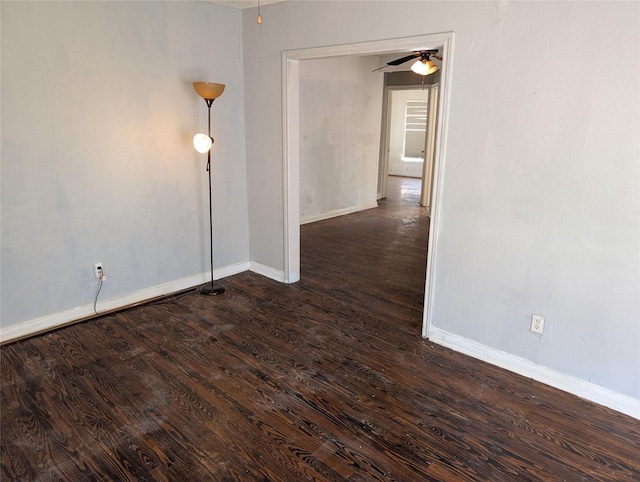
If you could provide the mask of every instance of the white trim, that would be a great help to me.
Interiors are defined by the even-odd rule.
[[[300,224],[306,224],[336,217],[357,212],[370,209],[377,208],[379,204],[376,202],[371,203],[335,210],[329,212],[308,216],[300,219]]]
[[[594,384],[550,369],[514,355],[492,348],[469,339],[453,334],[432,326],[430,332],[429,340],[435,343],[465,354],[556,388],[573,394],[590,401],[604,406],[640,420],[640,400],[623,395]]]
[[[299,187],[300,170],[299,155],[300,150],[299,113],[299,61],[289,58],[284,51],[282,55],[283,80],[282,91],[283,113],[283,167],[284,235],[284,283],[296,283],[300,278],[300,268]],[[292,122],[292,113],[296,114]]]
[[[95,316],[93,303],[62,312],[56,313],[4,328],[0,328],[0,344],[31,336]],[[108,312],[180,291],[205,283],[211,278],[208,270],[207,272],[154,286],[126,295],[101,301],[97,305],[98,313]],[[250,262],[243,262],[224,267],[215,271],[215,279],[223,278],[249,270]]]
[[[423,318],[422,337],[429,337],[431,332],[435,297],[436,261],[438,248],[437,244],[442,218],[441,210],[445,163],[449,115],[449,108],[451,92],[454,34],[450,31],[442,42],[442,57],[441,76],[438,88],[438,101],[436,135],[432,171],[432,184],[431,199],[429,204],[430,223],[428,245]]]
[[[250,261],[250,271],[261,275],[279,282],[285,282],[285,276],[284,272],[262,264],[255,261]]]
[[[389,137],[391,121],[389,112],[390,110],[390,104],[392,99],[390,94],[391,88],[385,84],[383,94],[381,121],[381,132],[379,152],[378,180],[377,183],[377,199],[379,200],[387,197],[387,177],[389,173]]]
[[[283,134],[284,240],[284,260],[285,282],[294,282],[300,279],[299,188],[300,149],[299,128],[300,107],[299,88],[299,61],[353,55],[378,55],[395,52],[423,50],[443,46],[443,60],[441,70],[441,93],[439,104],[438,136],[434,164],[434,173],[435,179],[432,196],[432,210],[425,295],[425,310],[423,316],[423,337],[428,334],[431,324],[432,300],[434,292],[436,242],[440,222],[438,217],[444,158],[450,81],[449,71],[452,63],[453,32],[401,38],[287,51],[282,51],[282,88]]]
[[[435,144],[437,133],[438,113],[439,83],[431,84],[429,91],[429,98],[427,118],[427,132],[425,138],[425,146],[424,155],[425,161],[423,165],[422,182],[421,188],[420,203],[423,206],[430,212],[431,208],[431,200],[433,188],[433,179],[435,148]]]
[[[215,279],[219,279],[224,278],[250,270],[250,261],[245,261],[223,267],[221,268],[215,269]],[[205,281],[201,282],[203,283],[210,279],[210,273],[208,270],[205,274]]]

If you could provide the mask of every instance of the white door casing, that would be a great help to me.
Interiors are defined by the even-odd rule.
[[[420,204],[425,207],[430,214],[431,212],[432,195],[433,181],[433,172],[435,157],[435,147],[437,127],[438,103],[439,84],[433,84],[430,89],[428,106],[427,129],[425,139],[425,153],[423,169]]]
[[[439,210],[446,142],[446,132],[451,81],[449,74],[452,70],[454,32],[436,34],[306,49],[282,51],[283,148],[284,252],[284,283],[294,283],[300,279],[300,225],[299,221],[300,205],[300,136],[299,132],[300,114],[300,90],[299,61],[340,56],[380,55],[398,52],[409,52],[437,48],[441,48],[443,56],[438,104],[439,115],[437,119],[435,150],[433,172],[433,185],[430,228],[429,233],[422,336],[428,338],[432,320],[434,279],[436,268],[435,263],[437,250],[438,228],[441,222]]]

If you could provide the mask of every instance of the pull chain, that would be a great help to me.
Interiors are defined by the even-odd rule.
[[[260,0],[258,0],[258,9],[257,24],[260,25],[261,29],[260,30],[260,35],[262,32],[262,21],[260,5]]]

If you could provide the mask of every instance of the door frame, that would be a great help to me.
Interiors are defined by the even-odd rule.
[[[425,152],[422,177],[420,204],[427,208],[427,212],[431,215],[433,184],[433,175],[435,152],[435,144],[437,136],[437,131],[439,84],[440,82],[430,85],[426,127],[425,146]]]
[[[419,84],[407,85],[384,85],[383,102],[378,172],[377,197],[378,201],[387,197],[387,188],[390,165],[390,137],[392,122],[393,92],[402,91],[428,91],[428,101],[426,127],[424,142],[425,161],[423,165],[421,176],[421,183],[420,206],[426,206],[423,202],[426,181],[431,182],[432,178],[431,172],[427,179],[427,152],[433,153],[433,145],[431,143],[435,142],[435,137],[430,137],[431,131],[435,132],[435,124],[437,120],[430,114],[433,110],[431,104],[433,100],[432,89],[440,84],[427,84],[423,86]],[[428,166],[432,167],[433,163],[431,161]],[[431,191],[429,188],[429,196]]]
[[[440,93],[438,104],[439,111],[434,163],[434,177],[428,247],[425,287],[422,336],[428,337],[432,327],[433,308],[437,253],[438,232],[442,222],[440,210],[444,168],[451,82],[451,68],[453,60],[453,50],[454,32],[444,33],[374,41],[352,44],[282,51],[282,75],[283,171],[284,283],[294,283],[300,279],[300,129],[300,74],[299,61],[344,56],[382,55],[402,51],[407,52],[437,48],[442,48],[443,58],[441,70]]]

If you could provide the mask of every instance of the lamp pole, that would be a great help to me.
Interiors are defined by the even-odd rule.
[[[208,174],[209,207],[210,246],[210,259],[211,279],[211,283],[202,285],[199,290],[202,295],[216,295],[225,293],[225,288],[221,285],[217,283],[214,283],[214,263],[213,240],[213,229],[212,206],[212,191],[211,168],[211,147],[207,152],[207,161],[206,170]],[[215,99],[205,99],[208,109],[208,136],[213,140],[211,136],[211,105]]]
[[[212,296],[225,293],[225,289],[220,283],[214,283],[214,261],[213,236],[212,190],[211,169],[211,145],[207,151],[207,162],[206,169],[208,176],[209,214],[210,240],[210,258],[211,282],[203,284],[199,289],[200,294]],[[194,87],[197,93],[205,100],[208,110],[208,137],[213,145],[213,139],[211,136],[211,106],[213,102],[224,91],[224,85],[204,82],[194,82]]]

